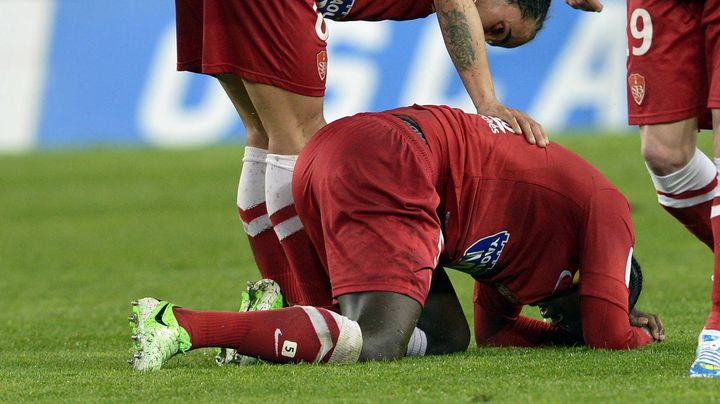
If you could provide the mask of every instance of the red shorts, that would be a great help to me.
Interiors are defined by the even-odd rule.
[[[627,27],[628,49],[627,72],[629,123],[634,125],[666,123],[698,116],[704,124],[708,108],[720,108],[720,7],[717,1],[696,2],[673,0],[627,0]]]
[[[177,49],[178,53],[177,70],[209,74],[231,73],[250,81],[270,85],[303,95],[319,97],[324,95],[327,69],[327,55],[326,48],[327,30],[321,17],[315,10],[314,0],[176,0]]]
[[[424,305],[429,289],[432,270],[436,265],[442,242],[440,223],[436,210],[440,201],[436,188],[437,171],[431,162],[429,148],[407,124],[390,114],[361,114],[336,121],[320,130],[305,147],[297,160],[293,181],[293,194],[297,212],[320,256],[330,279],[334,298],[349,293],[376,291],[394,292],[405,295]]]

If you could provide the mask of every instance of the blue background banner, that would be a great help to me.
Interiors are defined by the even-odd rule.
[[[15,136],[31,138],[27,148],[75,147],[105,145],[191,146],[243,140],[242,127],[231,105],[214,79],[198,75],[175,71],[174,11],[172,2],[122,1],[99,0],[90,2],[48,0],[52,26],[46,36],[47,46],[37,47],[46,65],[43,74],[32,79],[41,81],[36,110],[21,112],[31,114],[35,124]],[[531,44],[512,50],[489,48],[488,53],[498,96],[506,105],[523,110],[554,131],[591,128],[626,130],[625,57],[625,3],[618,1],[606,1],[603,13],[584,13],[572,9],[561,2],[553,5],[544,28]],[[328,82],[326,114],[329,120],[357,112],[387,109],[413,103],[447,104],[474,111],[445,50],[435,16],[423,19],[404,22],[358,23],[330,23]],[[28,39],[10,38],[16,42]]]

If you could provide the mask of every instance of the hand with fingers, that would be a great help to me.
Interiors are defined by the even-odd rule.
[[[542,147],[547,146],[550,142],[541,125],[529,116],[521,111],[507,107],[496,101],[492,101],[476,107],[479,114],[496,117],[506,121],[511,127],[516,134],[522,134],[529,143]]]
[[[659,316],[654,314],[642,312],[638,310],[634,309],[629,313],[630,324],[636,327],[642,327],[647,332],[648,332],[655,342],[661,342],[665,340],[665,333],[664,326]]]
[[[599,12],[603,10],[603,5],[600,1],[596,0],[565,0],[568,5],[576,9],[593,12]]]

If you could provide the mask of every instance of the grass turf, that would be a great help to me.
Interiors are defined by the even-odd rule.
[[[717,381],[689,379],[686,372],[693,359],[696,340],[709,308],[712,255],[657,206],[653,189],[640,158],[638,136],[575,136],[553,139],[586,157],[608,175],[631,200],[637,236],[636,253],[644,269],[645,287],[638,307],[662,315],[669,335],[665,343],[630,352],[611,352],[581,348],[515,349],[471,349],[459,355],[340,366],[297,365],[216,368],[210,351],[200,350],[173,359],[164,370],[147,374],[134,373],[128,364],[129,334],[126,320],[130,300],[147,295],[165,298],[184,306],[198,309],[235,310],[243,282],[258,278],[233,205],[242,151],[237,147],[174,151],[134,150],[59,152],[0,157],[0,401],[283,401],[427,401],[560,402],[580,400],[603,401],[704,401],[720,399]],[[451,272],[470,320],[471,279]],[[709,138],[701,138],[703,149],[709,150]]]

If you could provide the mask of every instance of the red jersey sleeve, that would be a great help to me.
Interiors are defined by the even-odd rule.
[[[636,348],[651,342],[652,338],[640,328],[634,327],[630,324],[628,316],[628,298],[629,292],[627,287],[634,236],[628,203],[616,189],[605,189],[597,193],[589,204],[580,264],[580,309],[584,341],[587,345],[595,348],[620,349]]]
[[[385,0],[381,1],[373,0],[334,0],[332,1],[319,2],[319,11],[323,13],[325,18],[336,20],[350,21],[363,20],[361,21],[405,20],[409,20],[426,17],[434,12],[434,0]]]
[[[522,306],[512,304],[493,287],[476,281],[474,293],[474,322],[475,336],[477,345],[504,346],[533,347],[548,345],[573,345],[583,342],[565,330],[547,323],[520,315]]]

